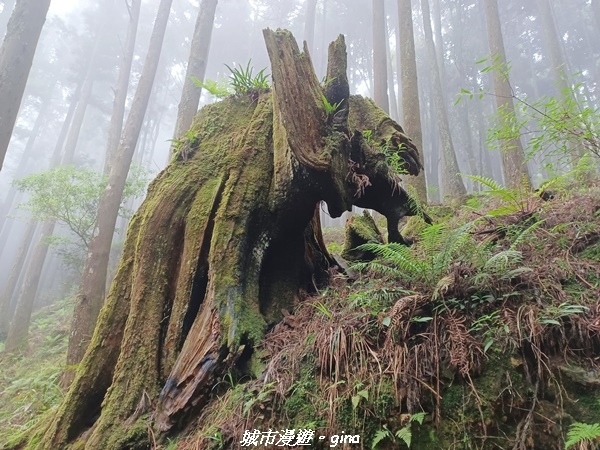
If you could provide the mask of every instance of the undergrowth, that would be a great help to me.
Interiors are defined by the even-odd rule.
[[[0,352],[0,425],[0,448],[11,447],[21,441],[24,435],[55,410],[65,394],[59,384],[60,375],[64,369],[65,358],[68,339],[69,322],[72,310],[70,300],[63,300],[52,306],[44,308],[34,313],[30,330],[29,349],[22,354],[8,355]]]
[[[600,385],[598,357],[600,350],[600,260],[585,255],[600,241],[600,188],[596,184],[574,194],[562,190],[548,203],[532,195],[512,210],[499,209],[502,201],[487,194],[429,226],[423,226],[413,247],[390,244],[365,244],[378,258],[354,265],[361,275],[351,284],[343,274],[333,274],[329,289],[305,299],[295,312],[274,328],[254,357],[265,366],[258,378],[248,377],[221,393],[198,421],[199,427],[179,444],[179,448],[239,448],[244,430],[316,430],[316,436],[334,436],[343,432],[361,436],[360,445],[352,444],[343,448],[564,449],[566,444],[594,446],[600,415]],[[332,441],[315,441],[316,448],[329,448]]]

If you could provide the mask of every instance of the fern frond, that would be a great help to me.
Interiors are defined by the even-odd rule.
[[[424,249],[426,253],[438,249],[444,241],[447,229],[447,225],[444,223],[436,223],[426,227],[420,234],[420,238],[419,243]]]
[[[468,178],[488,188],[488,190],[482,192],[483,194],[490,195],[494,196],[508,202],[513,202],[517,200],[517,193],[501,185],[493,179],[486,177],[478,175],[471,175],[461,174],[461,176]]]
[[[565,449],[568,449],[572,446],[579,443],[592,443],[600,441],[600,423],[590,424],[576,422],[571,425],[567,434],[567,440],[565,443]]]
[[[412,439],[412,433],[410,427],[410,425],[408,425],[396,431],[396,437],[400,439],[410,448]]]
[[[483,267],[483,271],[491,272],[496,274],[501,271],[505,270],[513,265],[521,262],[523,257],[522,252],[508,249],[500,252],[494,255],[487,260]]]
[[[510,250],[514,250],[521,242],[523,242],[526,236],[537,228],[543,223],[545,222],[545,219],[543,219],[533,223],[533,224],[521,232],[515,239],[515,240],[510,247]]]
[[[468,223],[460,227],[445,235],[441,247],[434,257],[432,263],[432,275],[437,278],[446,271],[455,258],[457,254],[465,252],[467,247],[471,250],[474,246],[471,242],[470,230],[474,227],[474,222],[468,222]]]
[[[378,264],[382,263],[392,265],[396,269],[402,271],[407,272],[407,275],[414,275],[419,273],[423,268],[422,262],[416,257],[411,252],[406,246],[396,243],[383,244],[373,243],[367,243],[357,247],[360,250],[364,250],[369,251],[377,255],[380,260]]]

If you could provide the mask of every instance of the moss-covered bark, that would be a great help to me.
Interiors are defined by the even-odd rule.
[[[269,326],[281,320],[282,310],[291,308],[299,289],[309,290],[327,281],[328,267],[334,262],[324,248],[316,206],[323,199],[337,216],[356,203],[369,204],[370,186],[386,186],[379,195],[394,196],[387,202],[373,201],[373,207],[395,218],[401,213],[411,213],[397,178],[364,141],[362,121],[370,121],[379,136],[394,145],[409,139],[371,102],[358,97],[350,101],[346,79],[345,44],[341,37],[330,48],[329,89],[323,89],[315,78],[308,52],[301,53],[289,32],[264,31],[272,65],[274,92],[232,97],[203,109],[196,118],[188,138],[169,165],[150,186],[147,198],[132,222],[120,267],[92,341],[65,402],[36,448],[45,449],[68,448],[105,449],[146,448],[149,442],[148,429],[153,428],[156,436],[184,427],[206,403],[214,385],[230,369],[244,367]],[[345,105],[345,111],[332,118],[325,113],[323,95]],[[352,167],[351,154],[368,164]],[[367,176],[370,185],[360,184]],[[353,118],[353,109],[361,114]]]

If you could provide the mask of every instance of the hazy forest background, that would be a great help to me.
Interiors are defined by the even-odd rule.
[[[30,331],[63,323],[53,338],[62,342],[54,351],[71,370],[81,358],[106,291],[118,264],[130,217],[143,200],[147,184],[168,165],[190,126],[193,114],[204,105],[215,102],[234,69],[252,68],[254,76],[270,65],[261,30],[287,28],[300,40],[306,40],[318,79],[325,77],[328,44],[343,33],[348,49],[348,76],[351,93],[369,97],[403,127],[421,150],[425,180],[407,180],[416,196],[429,205],[452,204],[482,189],[482,184],[462,174],[477,176],[517,189],[526,179],[535,189],[547,180],[574,170],[584,160],[587,180],[597,178],[598,141],[584,135],[588,131],[597,133],[597,111],[600,106],[600,0],[340,0],[155,0],[53,1],[0,0],[0,36],[4,41],[0,55],[0,261],[0,351],[23,355],[37,351],[27,346]],[[44,376],[53,379],[49,404],[58,400],[71,379],[53,366]],[[333,220],[324,210],[321,221],[326,228],[343,227],[347,216]],[[16,63],[15,53],[27,55],[26,47],[35,49],[30,71],[27,62]],[[89,311],[79,311],[82,296],[100,298]],[[68,317],[75,306],[78,321],[88,329],[71,330]],[[58,305],[56,316],[35,316],[36,311]],[[507,151],[526,160],[525,166],[506,158]],[[32,327],[32,315],[50,322]]]

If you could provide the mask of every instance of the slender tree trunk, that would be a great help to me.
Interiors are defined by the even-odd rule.
[[[387,84],[388,96],[390,108],[390,115],[394,120],[398,121],[400,120],[398,110],[397,98],[395,89],[394,80],[394,76],[390,45],[389,39],[386,39],[386,55],[387,77]],[[385,32],[387,37],[389,37],[389,29],[388,25],[387,20],[385,20],[386,28]],[[397,82],[400,84],[400,81]]]
[[[373,54],[374,98],[376,104],[389,114],[389,102],[387,88],[387,74],[386,51],[387,41],[385,12],[384,5],[384,0],[373,0]]]
[[[26,258],[30,248],[37,224],[36,221],[30,220],[28,224],[27,229],[22,239],[21,244],[18,250],[9,276],[5,284],[0,297],[0,340],[4,340],[7,336],[12,316],[11,311],[11,302],[15,293],[20,275],[25,264]]]
[[[24,176],[29,166],[29,162],[33,154],[34,147],[37,140],[41,133],[42,128],[48,121],[48,111],[51,104],[52,96],[52,90],[47,97],[43,100],[35,122],[31,131],[24,150],[15,173],[15,179]],[[2,254],[14,223],[14,219],[8,217],[9,213],[14,209],[17,190],[14,186],[11,186],[4,203],[0,220],[0,256]]]
[[[4,39],[5,34],[7,29],[7,25],[13,10],[16,0],[5,0],[3,10],[0,16],[0,39]]]
[[[164,37],[173,0],[161,0],[150,41],[148,52],[118,150],[108,178],[108,183],[100,202],[97,215],[95,228],[83,272],[80,289],[75,305],[67,356],[67,366],[79,363],[91,338],[100,309],[104,301],[105,289],[110,250],[122,197],[127,177],[148,104],[159,62]],[[67,371],[63,379],[64,384],[69,384],[73,376],[73,371]]]
[[[597,28],[600,29],[600,0],[592,0],[591,4],[595,19]]]
[[[504,170],[504,178],[509,188],[514,189],[519,188],[525,182],[530,184],[530,180],[521,140],[517,137],[501,141]],[[497,0],[484,0],[490,53],[498,58],[498,62],[503,68],[506,64],[505,51]],[[499,70],[495,70],[493,75],[494,81],[494,89],[497,107],[504,121],[503,126],[511,127],[512,118],[515,118],[516,114],[512,97],[513,93],[507,76]]]
[[[192,121],[197,112],[202,89],[194,82],[193,77],[203,82],[209,54],[212,31],[217,4],[217,0],[202,0],[200,4],[200,8],[191,45],[191,49],[187,67],[181,99],[179,104],[178,113],[174,136],[175,140],[181,138],[186,131],[191,127]]]
[[[0,51],[0,110],[0,170],[3,163],[17,117],[39,38],[50,4],[50,0],[19,0],[14,9],[8,24],[8,29]]]
[[[22,291],[18,301],[16,310],[12,319],[7,337],[5,350],[8,352],[14,352],[26,345],[27,341],[32,312],[44,264],[48,251],[48,238],[53,234],[55,222],[49,221],[42,224],[41,234],[34,251],[29,264],[24,278]]]
[[[88,106],[89,106],[97,68],[97,59],[100,40],[100,35],[97,31],[91,53],[90,60],[87,67],[87,71],[84,77],[82,86],[69,128],[66,137],[63,154],[60,158],[64,161],[72,162],[76,151],[78,142]]]
[[[433,13],[432,16],[434,28],[433,28],[435,43],[436,53],[441,80],[446,81],[445,69],[444,48],[444,43],[442,30],[441,9],[441,5],[440,0],[433,0],[433,5],[432,9]]]
[[[543,30],[553,72],[559,96],[566,101],[577,101],[569,83],[569,78],[568,61],[563,51],[562,44],[556,26],[552,5],[549,0],[537,0],[537,4],[540,15]],[[567,146],[571,159],[572,166],[576,166],[579,159],[584,155],[581,147],[570,141]]]
[[[123,49],[123,53],[119,69],[119,73],[116,87],[112,113],[108,135],[107,149],[105,159],[104,170],[104,174],[108,175],[116,151],[118,147],[123,125],[128,88],[135,48],[141,5],[141,0],[132,0],[129,6],[129,22],[126,40]]]
[[[399,82],[402,92],[402,105],[403,117],[402,122],[407,133],[411,137],[417,148],[424,150],[422,143],[422,133],[419,92],[412,15],[412,5],[411,0],[398,0],[398,28],[400,45],[398,58],[401,65],[401,71],[399,71]],[[425,177],[425,169],[415,177],[405,177],[404,181],[414,188],[420,201],[426,204],[427,200],[427,193]]]
[[[316,19],[316,12],[317,0],[306,0],[306,7],[304,29],[304,39],[307,43],[309,51],[312,54],[314,50],[315,29]]]
[[[48,221],[43,224],[40,237],[34,249],[25,273],[23,277],[21,292],[18,297],[16,309],[10,325],[6,348],[8,352],[16,350],[25,344],[27,339],[31,315],[43,269],[45,260],[48,250],[48,239],[53,233],[56,222]],[[71,160],[61,159],[61,155],[73,115],[80,96],[81,83],[77,89],[62,127],[50,161],[50,169],[60,164],[70,164]]]
[[[446,108],[438,64],[437,55],[433,38],[429,5],[429,0],[422,0],[421,4],[422,6],[425,35],[430,61],[433,80],[433,98],[439,131],[442,159],[442,181],[443,195],[452,199],[465,197],[466,190],[462,180],[452,139]]]

